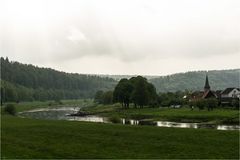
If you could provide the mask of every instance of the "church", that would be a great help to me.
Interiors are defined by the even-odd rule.
[[[212,98],[217,98],[217,94],[213,91],[211,89],[208,78],[208,75],[206,75],[205,83],[204,88],[204,90],[202,91],[196,91],[191,94],[190,99],[191,100],[207,99]]]
[[[240,95],[240,89],[235,87],[229,88],[227,88],[223,90],[217,90],[215,91],[211,90],[211,88],[209,82],[208,75],[207,73],[205,81],[204,90],[202,91],[197,91],[193,92],[190,96],[189,101],[193,101],[197,100],[204,99],[214,98],[218,100],[218,104],[221,105],[228,105],[232,103],[234,101],[232,100],[237,100],[239,103]]]
[[[213,98],[217,98],[217,96],[214,91],[212,91],[210,86],[209,83],[208,79],[208,75],[206,75],[205,85],[204,88],[204,92],[202,96],[203,99]]]

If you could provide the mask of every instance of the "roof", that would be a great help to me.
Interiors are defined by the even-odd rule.
[[[206,77],[204,89],[210,89],[210,87],[208,79],[208,75],[206,75]]]
[[[222,90],[216,90],[215,93],[218,97],[222,95],[221,94]]]
[[[223,90],[221,94],[229,94],[233,89],[237,89],[239,92],[240,90],[239,88],[226,88],[224,91]]]
[[[215,97],[216,98],[217,97],[215,93],[213,91],[209,90],[205,92],[204,93],[202,97],[203,98]]]

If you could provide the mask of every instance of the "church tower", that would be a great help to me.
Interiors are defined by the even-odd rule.
[[[209,89],[210,91],[210,87],[208,79],[208,75],[206,75],[205,86],[204,85],[204,90],[206,93]]]

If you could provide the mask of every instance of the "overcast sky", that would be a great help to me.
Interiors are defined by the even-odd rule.
[[[44,67],[49,67],[68,72],[107,74],[131,74],[154,75],[162,75],[195,70],[204,70],[221,69],[240,68],[240,0],[1,0],[0,5],[0,38],[1,42],[0,46],[1,56],[8,56],[10,60],[15,60],[25,63],[29,63]]]

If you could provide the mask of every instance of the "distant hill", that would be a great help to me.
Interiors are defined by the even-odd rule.
[[[90,98],[94,96],[95,92],[99,90],[112,90],[117,82],[112,78],[81,74],[75,74],[62,72],[58,71],[48,68],[42,68],[35,66],[21,63],[13,61],[9,61],[8,59],[1,58],[1,96],[2,100],[7,101],[22,101],[41,100],[64,99]]]
[[[171,92],[185,90],[185,89],[192,90],[203,90],[204,85],[207,71],[195,71],[193,72],[180,73],[167,76],[164,76],[156,78],[150,79],[150,82],[153,83],[156,88],[158,92]],[[222,90],[228,87],[239,87],[240,81],[240,69],[234,69],[230,70],[216,70],[208,71],[209,82],[212,90]]]
[[[104,77],[108,77],[113,79],[117,81],[118,81],[123,78],[127,78],[128,79],[132,77],[136,77],[139,75],[109,75],[99,74],[96,76]],[[140,75],[148,79],[158,78],[160,76],[152,75]]]
[[[77,74],[61,72],[48,68],[42,68],[29,64],[24,64],[6,59],[1,57],[1,100],[6,101],[22,101],[43,100],[88,98],[92,98],[97,90],[104,90],[102,91],[113,90],[118,81],[122,78],[130,78],[136,75],[95,75]],[[206,71],[197,71],[195,72],[180,73],[167,76],[145,76],[150,82],[154,84],[158,92],[171,92],[188,89],[189,90],[202,90],[205,82]],[[208,73],[210,86],[215,90],[218,89],[222,90],[228,87],[239,87],[240,69],[234,69],[232,70],[225,70],[209,71]]]

